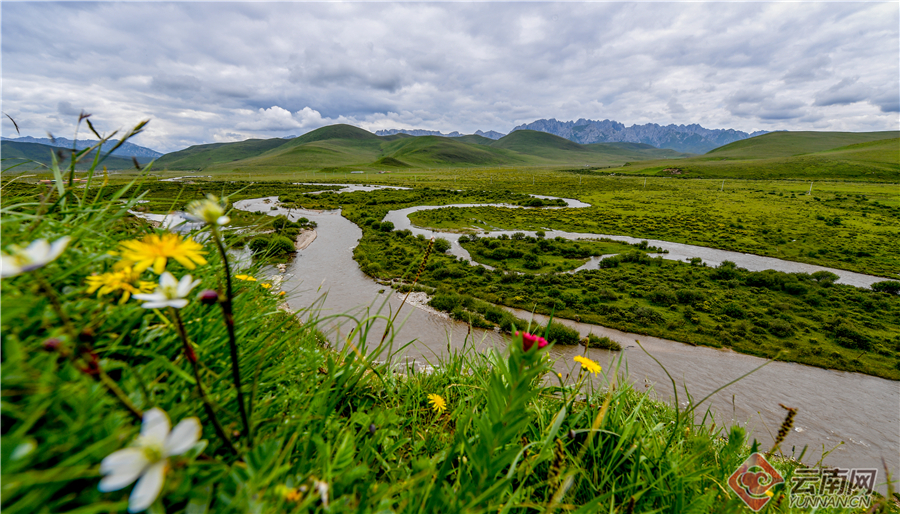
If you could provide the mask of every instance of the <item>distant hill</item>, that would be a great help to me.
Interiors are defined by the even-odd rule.
[[[112,156],[123,157],[138,157],[144,160],[151,160],[162,156],[163,154],[154,150],[134,144],[126,142],[124,143],[112,153]],[[3,141],[38,144],[71,149],[73,147],[72,140],[62,137],[58,137],[54,139],[46,138],[36,138],[29,136],[15,138],[2,138]],[[90,147],[97,144],[98,140],[84,139],[78,139],[75,146],[78,150]],[[119,140],[112,139],[104,144],[104,148],[111,149]]]
[[[430,135],[414,136],[402,133],[380,136],[353,126],[340,124],[323,127],[289,140],[279,138],[273,139],[199,145],[166,155],[157,160],[157,168],[177,170],[246,170],[291,171],[314,169],[346,170],[418,167],[519,166],[549,166],[572,165],[607,166],[645,159],[686,156],[670,150],[660,150],[648,145],[581,145],[553,135],[531,131],[518,131],[496,140],[477,135],[447,137]]]
[[[696,124],[663,126],[656,124],[634,125],[627,127],[621,123],[609,120],[598,121],[586,119],[564,122],[553,119],[543,119],[515,127],[512,131],[529,130],[550,133],[581,144],[588,144],[606,142],[619,142],[642,143],[662,149],[671,149],[681,152],[700,154],[729,143],[766,133],[762,132],[748,133],[731,129],[707,129]]]
[[[810,180],[857,180],[887,182],[900,182],[900,131],[855,133],[839,132],[795,132],[779,131],[732,143],[713,150],[704,155],[675,160],[655,159],[633,162],[623,168],[617,169],[616,173],[665,176],[687,178],[795,179]]]
[[[217,143],[192,146],[186,149],[164,155],[157,160],[154,166],[157,169],[167,169],[193,170],[202,169],[217,164],[243,159],[253,155],[257,155],[275,147],[285,144],[290,140],[277,138],[264,140],[254,139],[232,143]]]
[[[706,155],[719,157],[760,159],[758,158],[785,157],[824,151],[855,144],[900,137],[900,132],[896,131],[868,132],[791,132],[781,131],[767,134],[735,142],[712,150]]]
[[[2,168],[7,169],[16,166],[13,170],[17,172],[26,171],[47,171],[52,161],[51,154],[57,153],[60,169],[67,169],[71,151],[62,148],[36,143],[29,143],[7,140],[3,140],[0,144],[0,153],[3,159]],[[105,166],[109,169],[132,169],[135,165],[130,157],[126,158],[111,156],[103,160],[101,166]],[[76,166],[76,169],[81,170],[89,168],[94,158],[94,151],[91,154],[82,158]],[[139,159],[140,164],[147,164],[150,159],[143,160]]]
[[[506,135],[492,130],[485,132],[477,130],[474,135],[480,136],[491,139],[496,140],[501,138]]]

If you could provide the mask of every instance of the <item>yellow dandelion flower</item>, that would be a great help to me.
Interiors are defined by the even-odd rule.
[[[594,361],[585,357],[580,356],[576,356],[572,359],[576,362],[580,363],[582,368],[587,371],[591,373],[595,374],[599,373],[602,369],[600,365]]]
[[[266,289],[270,289],[272,286],[272,284],[268,283],[261,283],[260,286]]]
[[[286,292],[284,291],[280,291],[278,294],[278,296],[282,296],[286,295]]]
[[[439,414],[446,410],[446,403],[444,399],[440,395],[434,394],[428,394],[427,396],[430,404],[434,412]]]
[[[139,280],[140,273],[136,272],[130,266],[126,266],[118,270],[97,275],[87,276],[86,281],[88,286],[87,293],[92,294],[96,292],[98,298],[108,294],[120,291],[123,293],[119,303],[123,304],[128,301],[132,294],[145,293],[151,293],[155,288],[156,284],[153,282]]]
[[[165,270],[168,258],[173,258],[187,268],[193,270],[197,264],[204,265],[208,263],[202,255],[206,253],[200,244],[191,239],[183,239],[178,234],[166,233],[161,236],[154,234],[146,236],[143,240],[132,240],[121,243],[122,250],[121,255],[123,259],[121,266],[133,266],[134,270],[139,273],[151,267],[156,274],[162,274]]]
[[[276,493],[280,495],[283,499],[289,502],[296,502],[302,499],[302,494],[297,488],[289,487],[284,485],[276,486]]]
[[[248,281],[252,282],[257,281],[257,279],[249,275],[245,274],[239,274],[234,276],[236,278],[243,281]]]

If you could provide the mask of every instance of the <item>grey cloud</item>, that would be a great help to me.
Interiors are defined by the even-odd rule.
[[[859,83],[859,77],[847,77],[825,90],[816,95],[814,105],[819,106],[844,105],[864,101],[867,99],[871,91],[869,87]]]
[[[447,132],[501,131],[542,117],[612,119],[625,123],[694,123],[750,131],[760,128],[870,130],[897,129],[900,7],[896,4],[674,3],[144,3],[9,3],[2,6],[3,109],[16,111],[36,137],[49,130],[62,135],[72,128],[72,119],[63,112],[84,102],[96,107],[93,119],[114,129],[148,117],[153,120],[139,142],[163,150],[212,141],[295,134],[338,120],[371,129],[419,126]],[[54,16],[68,20],[65,26],[49,35],[38,22]],[[845,77],[861,78],[839,86]]]
[[[67,116],[80,116],[81,110],[74,107],[70,102],[66,101],[60,101],[57,107],[57,111],[60,115]]]

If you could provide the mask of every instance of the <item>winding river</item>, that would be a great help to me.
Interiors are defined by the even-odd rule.
[[[798,408],[794,429],[781,448],[788,455],[809,446],[804,462],[814,465],[824,452],[834,449],[825,459],[825,464],[845,468],[879,468],[883,457],[893,473],[900,472],[900,383],[867,375],[823,369],[794,363],[774,362],[712,396],[708,403],[718,427],[734,423],[745,424],[765,449],[770,446],[785,413],[778,403]],[[508,339],[493,331],[473,330],[440,314],[406,305],[401,308],[403,296],[365,276],[351,256],[363,232],[336,211],[289,210],[277,207],[277,197],[238,201],[235,208],[274,215],[289,214],[294,219],[305,217],[318,223],[316,240],[287,266],[281,287],[289,293],[287,303],[303,317],[329,317],[323,328],[332,330],[331,341],[344,341],[360,319],[392,315],[400,309],[394,351],[401,350],[392,358],[395,363],[433,364],[450,349],[502,347]],[[586,355],[603,365],[605,376],[596,379],[598,386],[613,378],[617,370],[640,389],[651,388],[661,400],[673,399],[672,384],[663,370],[636,344],[636,340],[665,366],[678,385],[678,398],[684,407],[687,389],[696,401],[725,384],[764,364],[766,360],[725,349],[707,348],[560,319],[586,336],[589,332],[616,340],[625,348],[621,353],[589,348]],[[787,272],[828,270],[838,275],[841,282],[866,287],[882,278],[753,255],[659,241],[647,240],[650,244],[670,251],[662,257],[678,260],[699,257],[712,266],[726,259],[750,270],[775,269]],[[582,346],[553,348],[557,372],[577,374],[572,357],[584,353]],[[439,208],[434,205],[392,211],[384,218],[396,227],[431,236],[434,232],[413,227],[407,215],[415,210]],[[379,344],[386,322],[375,318],[366,339],[371,349]],[[605,237],[635,243],[635,238],[597,234],[575,234],[549,230],[548,237]],[[451,252],[466,259],[469,254],[458,245],[458,234],[439,233],[453,242]],[[511,309],[519,318],[530,319],[531,313]],[[534,315],[535,321],[544,322],[544,316]],[[879,481],[884,482],[883,471],[879,471]],[[409,345],[397,349],[401,341]]]

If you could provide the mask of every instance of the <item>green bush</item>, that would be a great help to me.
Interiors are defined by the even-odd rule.
[[[577,345],[580,341],[580,335],[578,331],[563,324],[558,322],[551,322],[549,325],[546,338],[550,343],[562,345]]]
[[[900,281],[883,281],[872,284],[871,288],[875,291],[889,294],[894,295],[900,294]]]
[[[583,345],[589,348],[599,348],[614,351],[621,351],[622,349],[621,345],[617,342],[605,336],[597,336],[591,333],[581,341]]]
[[[443,238],[436,238],[434,244],[434,251],[438,253],[446,253],[451,247],[451,243],[447,239]]]

